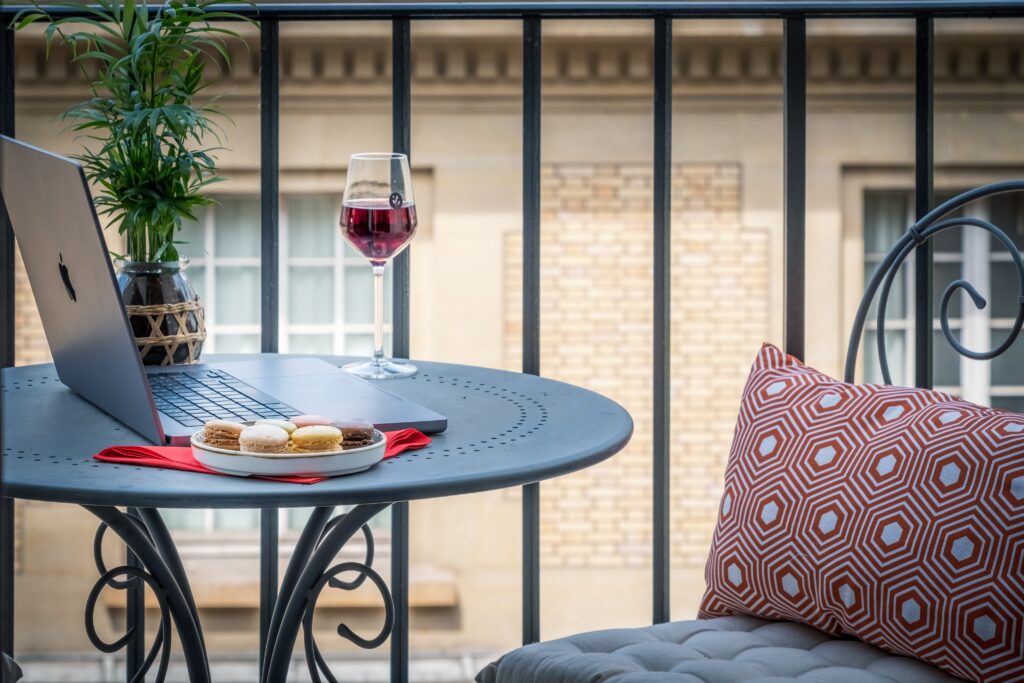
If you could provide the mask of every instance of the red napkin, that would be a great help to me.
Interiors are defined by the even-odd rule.
[[[92,456],[97,460],[104,462],[171,469],[219,475],[223,474],[210,469],[195,460],[190,447],[144,446],[112,446]],[[422,448],[432,443],[430,437],[415,429],[403,429],[385,433],[387,440],[384,459],[388,459],[406,451]],[[320,476],[261,476],[256,478],[302,484],[313,484],[328,478]]]

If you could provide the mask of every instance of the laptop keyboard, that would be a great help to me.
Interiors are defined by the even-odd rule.
[[[217,370],[207,370],[200,372],[155,373],[148,376],[157,409],[165,415],[186,426],[193,427],[202,426],[207,420],[220,419],[239,421],[248,421],[273,418],[287,418],[301,414],[298,410],[278,401],[225,372]]]

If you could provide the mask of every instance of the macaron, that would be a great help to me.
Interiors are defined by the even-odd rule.
[[[283,429],[290,434],[296,430],[297,426],[289,420],[273,419],[261,419],[254,422],[257,425],[272,425]]]
[[[341,430],[329,425],[311,425],[297,428],[291,435],[292,450],[297,453],[320,452],[338,450],[342,436]]]
[[[298,428],[316,425],[323,425],[328,426],[332,424],[332,420],[327,417],[319,415],[301,415],[299,416],[291,417],[290,421]]]
[[[341,444],[343,449],[355,448],[372,444],[374,429],[373,424],[361,419],[340,419],[333,422],[333,426],[341,430],[342,434],[342,440]]]
[[[247,427],[242,430],[239,439],[241,451],[251,453],[280,453],[285,451],[289,442],[289,435],[287,431],[278,426],[262,424]]]
[[[215,447],[233,450],[239,450],[240,443],[239,438],[246,426],[233,422],[221,420],[212,420],[205,423],[202,437],[202,441],[207,444]]]

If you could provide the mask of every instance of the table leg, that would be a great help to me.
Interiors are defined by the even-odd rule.
[[[129,630],[122,638],[110,643],[101,640],[94,629],[94,612],[99,595],[106,586],[122,590],[147,585],[156,596],[161,616],[160,625],[153,643],[133,681],[141,681],[160,655],[156,681],[160,683],[165,679],[170,653],[172,620],[177,632],[191,683],[210,683],[210,675],[203,637],[193,597],[179,557],[170,536],[158,512],[152,509],[138,509],[138,518],[125,513],[112,506],[82,506],[101,520],[94,543],[94,554],[100,577],[90,593],[86,606],[86,629],[92,643],[103,652],[114,652],[145,636],[143,630]],[[125,565],[106,570],[101,553],[103,535],[107,528],[118,534],[138,559],[143,568]]]
[[[332,508],[316,508],[304,528],[283,578],[269,628],[261,680],[265,683],[284,682],[300,626],[304,632],[304,650],[312,683],[321,683],[321,674],[331,682],[335,681],[325,662],[313,637],[312,620],[317,600],[324,587],[329,586],[352,591],[369,578],[380,592],[385,610],[385,622],[380,633],[369,640],[361,637],[344,624],[338,624],[338,635],[363,648],[376,648],[386,641],[394,625],[394,606],[387,585],[372,566],[374,548],[372,534],[367,524],[376,514],[387,508],[389,503],[359,505],[348,512],[331,519]],[[368,543],[365,562],[344,562],[330,566],[338,552],[361,529]],[[344,581],[336,577],[346,573],[357,574],[353,580]]]
[[[134,580],[132,585],[126,589],[126,631],[136,631],[145,632],[145,584],[140,580]],[[144,638],[134,638],[127,645],[125,661],[125,680],[129,683],[133,680],[143,666],[146,654]],[[126,547],[125,552],[127,566],[143,569],[142,565],[131,549]],[[128,508],[128,514],[138,516],[138,508]]]

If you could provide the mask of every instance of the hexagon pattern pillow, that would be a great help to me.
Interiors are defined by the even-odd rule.
[[[984,408],[937,391],[840,383],[808,367],[773,346],[765,344],[755,363],[744,391],[706,576],[708,585],[700,617],[740,614],[803,622],[833,634],[849,634],[893,652],[917,657],[971,681],[1024,682],[1024,415]]]

